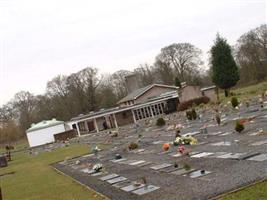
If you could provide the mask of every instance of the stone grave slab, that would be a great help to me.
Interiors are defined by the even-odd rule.
[[[232,159],[237,159],[243,155],[247,154],[245,153],[228,153],[223,155],[217,156],[217,158]]]
[[[133,166],[141,164],[147,162],[143,160],[140,160],[132,163],[130,163],[128,164]]]
[[[215,154],[211,152],[203,152],[201,153],[190,156],[193,158],[200,158],[209,156]]]
[[[196,170],[192,168],[193,169],[185,169],[184,168],[171,172],[171,174],[179,175],[183,175],[191,172],[196,171]]]
[[[104,181],[118,177],[120,175],[113,173],[115,174],[111,174],[101,177],[102,178],[98,178],[103,181]]]
[[[255,142],[249,145],[252,146],[256,146],[263,145],[267,144],[267,140],[263,140],[265,141],[261,141]]]
[[[159,171],[163,172],[168,173],[175,171],[179,169],[183,169],[182,168],[178,166],[178,167],[171,166],[171,167],[164,168]]]
[[[210,145],[215,146],[231,146],[231,142],[227,141],[221,141],[223,142],[219,142],[210,144]]]
[[[190,156],[201,153],[202,152],[193,151],[189,153]]]
[[[120,159],[116,159],[110,160],[111,162],[116,163],[128,160],[126,158],[122,158]]]
[[[119,162],[119,164],[127,164],[139,161],[137,160],[127,160]]]
[[[137,153],[145,151],[145,149],[134,149],[136,150],[131,150],[131,153]]]
[[[128,192],[130,192],[134,190],[136,190],[145,186],[144,184],[137,185],[131,184],[131,185],[124,187],[121,188],[121,190]]]
[[[195,132],[194,132],[183,134],[183,136],[193,136],[199,134],[201,133],[198,131],[197,131]]]
[[[239,157],[238,159],[241,160],[245,160],[252,157],[259,155],[261,154],[257,152],[253,152],[255,153],[248,153]]]
[[[139,164],[136,166],[141,167],[143,167],[149,165],[153,164],[151,163],[153,162],[146,162],[144,163]]]
[[[255,156],[248,159],[246,160],[255,161],[263,161],[267,160],[267,154],[262,154]]]
[[[225,152],[215,152],[214,154],[209,156],[209,158],[213,158],[227,154],[229,153]]]
[[[113,184],[127,180],[127,178],[120,176],[112,179],[107,180],[108,183]]]
[[[207,134],[210,135],[214,136],[222,134],[222,132],[220,131],[218,132],[211,133]]]
[[[201,173],[201,170],[196,170],[198,171],[194,171],[183,176],[189,176],[191,178],[197,178],[203,176],[204,176],[211,173],[210,171],[205,171]]]
[[[124,180],[126,181],[119,182],[115,184],[111,185],[117,188],[121,188],[129,185],[132,183],[128,180]]]
[[[150,167],[151,169],[156,170],[162,169],[168,167],[172,166],[172,164],[164,163],[162,164],[161,164]]]
[[[147,185],[149,186],[146,186],[142,188],[132,191],[132,193],[139,195],[143,195],[151,192],[156,190],[160,188],[160,187],[152,185]]]

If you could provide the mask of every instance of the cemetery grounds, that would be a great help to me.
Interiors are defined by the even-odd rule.
[[[4,199],[91,199],[105,199],[104,195],[111,199],[202,199],[267,199],[267,103],[265,98],[264,108],[261,108],[257,101],[257,95],[251,90],[243,90],[247,97],[249,93],[253,97],[248,108],[243,103],[238,110],[232,109],[230,104],[222,109],[221,118],[222,123],[219,127],[214,120],[214,113],[211,107],[197,109],[202,118],[189,122],[181,112],[165,116],[167,125],[162,127],[155,127],[155,119],[137,128],[133,125],[119,129],[117,137],[113,137],[107,132],[95,134],[70,141],[70,145],[60,144],[49,145],[43,148],[36,149],[31,156],[27,151],[22,151],[15,154],[8,167],[1,169],[0,183]],[[168,127],[173,124],[183,124],[181,135],[191,135],[199,141],[197,145],[184,145],[189,155],[183,155],[177,151],[178,147],[171,145],[167,152],[162,149],[162,144],[174,142],[175,136],[174,130]],[[234,124],[237,119],[246,119],[245,130],[239,134],[234,131]],[[92,171],[92,167],[99,163],[103,165],[103,170],[97,174]],[[129,151],[127,146],[131,142],[139,143],[137,149]],[[198,131],[206,124],[208,133],[204,134]],[[91,153],[91,149],[96,146],[102,150],[97,153]],[[244,187],[246,188],[228,195],[228,193]],[[140,180],[145,181],[146,184],[134,184]],[[116,159],[116,154],[122,157]],[[245,186],[255,184],[249,188]]]

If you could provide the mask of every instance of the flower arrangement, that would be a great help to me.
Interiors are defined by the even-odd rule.
[[[173,143],[174,146],[183,145],[181,144],[190,145],[196,145],[198,143],[197,139],[191,136],[184,136],[180,137],[176,137],[175,141]]]
[[[93,169],[95,172],[99,172],[103,169],[103,165],[99,163],[97,165],[96,163],[93,167]]]
[[[168,151],[170,147],[169,143],[164,143],[162,147],[164,151]]]

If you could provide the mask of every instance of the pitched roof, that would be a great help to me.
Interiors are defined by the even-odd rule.
[[[45,128],[50,127],[61,124],[64,124],[64,121],[59,121],[55,119],[51,119],[53,120],[46,120],[39,122],[36,124],[32,124],[32,126],[28,129],[26,130],[27,134],[29,132],[35,131],[40,129],[44,129]]]
[[[159,84],[153,84],[146,86],[142,88],[140,88],[127,95],[127,96],[123,98],[118,102],[117,102],[118,104],[129,101],[137,99],[138,97],[142,95],[146,92],[152,88],[156,86],[159,87],[165,87],[169,88],[178,89],[178,87],[174,86]]]

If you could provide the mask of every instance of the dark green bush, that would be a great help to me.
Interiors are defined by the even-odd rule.
[[[231,103],[233,108],[237,107],[239,104],[238,99],[236,97],[232,97],[231,99]]]
[[[164,126],[166,122],[165,121],[163,118],[158,118],[156,124],[158,126]]]

